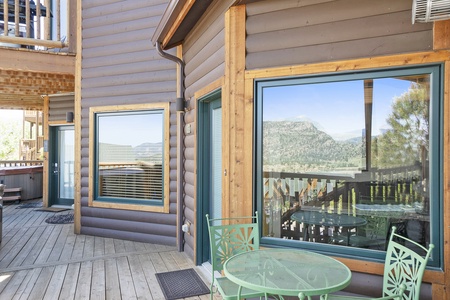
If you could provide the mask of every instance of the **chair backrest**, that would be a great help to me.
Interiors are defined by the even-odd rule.
[[[411,240],[396,233],[396,229],[395,225],[392,229],[386,254],[383,282],[383,296],[391,296],[399,293],[399,289],[403,284],[406,288],[402,299],[409,300],[419,300],[420,290],[423,276],[426,266],[428,260],[435,245],[430,244],[428,249],[421,245]]]
[[[245,217],[210,219],[208,213],[206,216],[208,226],[211,254],[211,262],[213,271],[222,271],[223,265],[228,258],[239,253],[259,249],[260,239],[258,221],[258,215],[255,211],[255,216]]]

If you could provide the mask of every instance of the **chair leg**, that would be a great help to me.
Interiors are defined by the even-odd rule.
[[[215,291],[214,290],[214,283],[212,282],[210,286],[210,300],[213,300]]]

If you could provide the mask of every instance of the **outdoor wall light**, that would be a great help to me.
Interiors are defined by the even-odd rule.
[[[72,123],[74,118],[74,113],[72,112],[66,112],[66,122],[68,123]]]

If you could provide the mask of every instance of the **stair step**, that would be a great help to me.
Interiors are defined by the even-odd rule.
[[[22,188],[20,187],[18,188],[6,188],[4,189],[4,193],[8,193],[21,192],[22,190]]]
[[[13,201],[19,201],[21,200],[21,196],[20,195],[18,196],[3,196],[2,199],[4,202]]]
[[[4,203],[5,202],[11,201],[20,202],[21,198],[21,194],[22,188],[20,187],[16,188],[5,188],[4,191],[2,199]]]

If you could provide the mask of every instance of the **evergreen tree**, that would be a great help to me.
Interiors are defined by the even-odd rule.
[[[373,141],[373,167],[385,168],[392,167],[409,166],[421,161],[423,156],[428,154],[429,126],[429,93],[427,89],[424,85],[413,83],[408,91],[395,99],[392,106],[392,112],[388,117],[386,121],[391,128]]]

